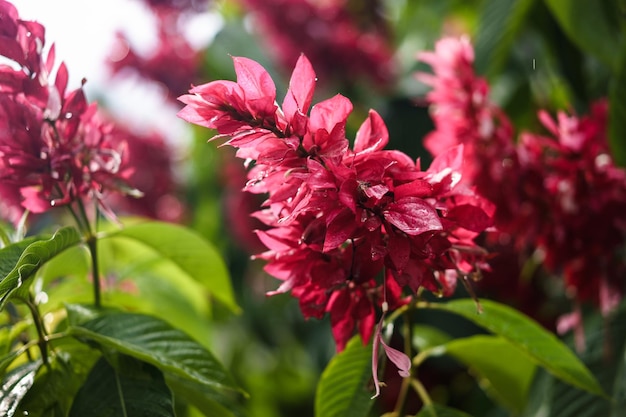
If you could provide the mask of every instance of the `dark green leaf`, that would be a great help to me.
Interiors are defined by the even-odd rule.
[[[236,385],[223,367],[211,353],[199,343],[186,334],[170,325],[164,321],[147,315],[117,312],[105,314],[80,324],[69,323],[69,331],[71,335],[98,343],[104,347],[115,350],[152,364],[162,370],[204,385],[208,389],[217,389],[231,391],[238,391]],[[68,310],[72,310],[73,306],[67,306]]]
[[[424,406],[420,411],[415,417],[471,417],[470,415],[462,411],[441,405],[437,404],[431,404],[433,405]]]
[[[475,302],[470,299],[462,299],[444,303],[428,303],[428,307],[442,310],[461,315],[482,327],[506,339],[528,355],[538,364],[557,377],[568,383],[598,395],[605,395],[598,382],[590,372],[574,353],[553,334],[525,315],[510,307],[490,300],[481,300],[483,312],[479,313]]]
[[[481,335],[453,340],[432,350],[438,354],[447,354],[454,357],[468,367],[477,376],[481,386],[485,391],[493,396],[495,400],[509,409],[517,413],[521,412],[525,405],[528,394],[528,390],[534,374],[536,366],[526,353],[504,338],[496,336]]]
[[[156,367],[127,356],[119,356],[118,361],[118,367],[113,367],[106,359],[102,358],[95,364],[86,381],[77,394],[70,411],[69,417],[109,417],[117,416],[174,417],[173,399],[161,373]]]
[[[475,42],[476,69],[479,74],[484,74],[491,76],[498,74],[501,70],[510,56],[513,43],[524,24],[535,1],[536,0],[501,0],[497,1],[484,1]]]
[[[170,261],[178,267],[183,272],[209,290],[212,296],[234,311],[239,311],[230,283],[228,271],[222,258],[215,248],[199,235],[191,230],[181,226],[163,222],[144,222],[130,225],[117,232],[111,234],[106,239],[131,239],[154,251],[156,257]]]
[[[0,309],[4,306],[13,293],[23,287],[26,291],[29,285],[24,285],[45,263],[67,249],[80,243],[81,237],[75,228],[71,227],[65,227],[58,230],[49,240],[39,241],[30,244],[22,253],[14,267],[4,278],[0,283]]]
[[[371,399],[372,393],[367,386],[372,376],[371,366],[372,356],[372,345],[364,346],[359,336],[355,336],[349,342],[344,351],[335,356],[330,362],[322,374],[317,389],[315,403],[315,417],[360,417],[367,416],[373,402]]]
[[[547,0],[546,3],[563,30],[576,45],[587,53],[596,57],[606,65],[614,69],[617,63],[615,51],[619,49],[619,43],[620,35],[619,30],[612,19],[611,13],[617,15],[619,11],[614,1],[598,0],[594,1],[584,0]]]
[[[580,357],[595,376],[605,391],[614,394],[612,398],[599,397],[562,382],[540,369],[531,389],[527,406],[522,416],[527,417],[534,417],[540,414],[546,417],[591,417],[602,416],[621,417],[625,408],[624,400],[620,391],[624,384],[623,363],[626,353],[626,312],[623,307],[617,315],[609,317],[603,317],[598,313],[585,318],[584,324],[585,336],[585,348],[580,353]],[[564,340],[569,346],[574,346],[574,337],[570,333]]]
[[[241,406],[236,402],[234,398],[230,398],[221,394],[216,395],[215,391],[206,389],[204,385],[196,383],[187,379],[183,379],[175,375],[165,374],[166,382],[174,394],[176,400],[182,400],[187,404],[192,405],[207,416],[216,417],[243,417],[245,414]]]
[[[20,403],[17,413],[18,416],[67,416],[73,399],[86,377],[88,368],[84,365],[92,366],[95,360],[94,351],[81,344],[82,351],[75,350],[71,351],[55,349],[55,354],[51,356],[49,366],[42,366],[36,376],[34,384]],[[75,341],[73,345],[79,345]]]
[[[13,417],[20,403],[34,383],[36,373],[43,364],[39,359],[38,361],[30,362],[15,369],[5,375],[0,388],[0,416]]]
[[[622,46],[619,55],[616,75],[611,81],[609,100],[610,105],[609,110],[609,142],[613,158],[616,164],[622,166],[626,166],[626,65],[626,42],[622,42]]]

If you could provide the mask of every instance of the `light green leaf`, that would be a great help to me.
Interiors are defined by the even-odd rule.
[[[172,395],[164,381],[163,375],[156,367],[127,356],[121,356],[117,358],[120,363],[114,368],[106,359],[102,358],[95,364],[86,381],[76,396],[69,414],[70,417],[80,417],[91,416],[95,417],[118,416],[129,417],[134,416],[175,417]]]
[[[171,373],[203,385],[208,389],[231,391],[240,391],[237,386],[220,363],[206,348],[186,334],[160,319],[145,315],[131,313],[111,312],[79,324],[70,321],[68,329],[70,335],[95,342],[106,348],[112,349],[154,365],[163,371]],[[68,311],[72,311],[75,307],[67,306]],[[67,318],[77,317],[70,314]]]
[[[131,239],[153,250],[158,257],[171,261],[183,272],[209,290],[212,296],[237,313],[239,309],[235,301],[228,271],[223,259],[212,245],[195,232],[185,227],[163,222],[145,222],[130,225],[119,231],[110,234],[102,239]]]
[[[432,404],[424,407],[420,411],[415,417],[471,417],[470,415],[462,411],[441,405],[437,404]]]
[[[10,274],[15,267],[22,254],[27,247],[34,242],[40,240],[44,240],[44,237],[30,237],[18,242],[10,244],[0,249],[0,277],[3,278]]]
[[[438,354],[449,354],[461,362],[477,375],[481,387],[497,401],[509,409],[517,413],[521,412],[526,403],[529,388],[536,368],[535,364],[527,354],[502,337],[485,335],[479,335],[453,340],[432,350]]]
[[[548,331],[530,318],[510,307],[490,300],[481,300],[483,312],[479,313],[475,302],[470,299],[461,299],[443,303],[428,303],[426,307],[446,311],[460,315],[482,327],[506,339],[528,355],[538,364],[557,377],[570,384],[598,395],[605,395],[602,389],[595,378],[575,354],[552,333]]]
[[[371,398],[372,392],[366,387],[372,376],[371,366],[372,356],[372,345],[364,346],[358,334],[350,340],[345,349],[331,360],[321,376],[317,389],[315,401],[315,417],[360,417],[367,416],[373,402]]]
[[[442,345],[448,342],[452,339],[451,336],[435,327],[427,325],[420,325],[413,326],[412,332],[412,342],[414,347],[421,351],[423,351],[432,347]]]
[[[626,100],[624,99],[626,96],[626,40],[622,45],[621,49],[618,54],[619,57],[615,76],[611,82],[609,96],[609,142],[613,159],[617,165],[626,166]]]
[[[563,30],[572,41],[585,52],[596,57],[610,68],[615,69],[617,64],[615,51],[619,49],[620,32],[611,18],[618,15],[619,11],[615,1],[598,0],[594,1],[584,0],[547,0],[546,3]]]
[[[67,249],[77,245],[81,242],[81,237],[75,228],[71,227],[63,227],[56,232],[50,239],[31,243],[23,252],[13,268],[3,279],[0,283],[0,308],[3,308],[6,303],[16,291],[23,287],[25,294],[19,294],[24,298],[29,285],[24,285],[28,280],[32,278],[42,265]]]
[[[179,266],[138,241],[124,238],[115,238],[100,241],[98,247],[102,276],[108,277],[108,286],[102,297],[103,303],[118,306],[124,309],[161,318],[176,327],[193,336],[207,346],[211,346],[211,292],[202,284],[185,273]],[[67,290],[57,295],[58,287],[56,292],[49,293],[51,298],[67,297]],[[71,286],[66,289],[71,291]]]

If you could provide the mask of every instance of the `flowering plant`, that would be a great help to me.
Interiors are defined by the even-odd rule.
[[[403,34],[401,15],[417,18],[409,4],[379,15],[379,1],[361,9],[351,2],[295,0],[245,1],[213,11],[226,17],[240,13],[259,23],[258,34],[277,70],[241,53],[229,55],[235,74],[203,74],[201,56],[227,41],[218,36],[206,52],[192,48],[181,27],[182,17],[207,10],[194,2],[147,1],[157,19],[159,44],[152,58],[141,58],[121,31],[117,36],[128,54],[110,63],[118,78],[128,67],[167,88],[166,100],[178,96],[177,118],[198,126],[187,185],[176,179],[169,143],[157,132],[136,132],[87,98],[83,83],[72,91],[66,63],[56,64],[55,45],[47,45],[43,24],[21,18],[14,4],[0,0],[0,218],[0,313],[0,409],[5,416],[177,416],[314,415],[318,417],[515,415],[618,415],[625,402],[623,315],[626,229],[626,147],[620,142],[626,110],[619,98],[626,82],[626,59],[615,60],[587,30],[576,31],[576,17],[555,0],[544,8],[496,3],[485,5],[481,16],[510,15],[516,29],[534,13],[556,22],[577,51],[594,55],[588,64],[604,67],[612,80],[611,88],[578,108],[554,106],[556,99],[539,96],[522,118],[493,93],[515,30],[499,37],[492,21],[483,21],[474,40],[463,34],[441,36],[417,55],[418,69],[402,67],[404,45],[393,45],[392,29]],[[369,109],[367,103],[381,103],[395,83],[421,85],[421,93],[411,92],[410,112],[426,114],[433,128],[409,139],[419,152],[401,150],[394,106]],[[315,388],[309,409],[294,411],[287,397],[270,406],[259,401],[272,395],[289,397],[315,354],[323,358],[321,368],[302,385]],[[297,299],[297,321],[285,304],[275,313],[270,305],[285,294]],[[595,10],[586,10],[611,32],[615,23]],[[266,276],[273,278],[261,301],[252,301]],[[288,358],[282,372],[258,371]],[[216,203],[223,196],[226,222],[221,226]],[[474,388],[459,395],[454,379]],[[370,83],[377,87],[365,95],[359,88]],[[266,361],[271,343],[279,354]],[[253,249],[249,262],[240,252]],[[291,71],[283,86],[281,71]],[[204,142],[222,142],[218,150]],[[328,93],[344,86],[343,94]]]

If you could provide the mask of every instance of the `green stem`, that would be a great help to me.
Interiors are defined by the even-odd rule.
[[[76,200],[80,216],[76,216],[77,222],[81,217],[84,222],[86,238],[86,242],[88,246],[90,254],[92,267],[92,275],[94,291],[94,305],[97,309],[101,307],[101,284],[100,280],[97,247],[97,237],[90,225],[86,210],[82,200],[79,198]],[[96,205],[96,222],[98,217],[98,211]]]
[[[410,380],[411,384],[415,390],[425,406],[431,406],[432,404],[432,400],[429,395],[427,391],[423,385],[419,380],[411,378]]]
[[[43,321],[40,314],[36,304],[31,293],[29,297],[26,303],[32,315],[36,330],[37,330],[38,338],[37,344],[40,350],[41,354],[42,360],[44,364],[49,365],[48,361],[47,338],[44,326]]]
[[[408,377],[403,379],[395,406],[394,408],[393,415],[401,416],[403,411],[406,400],[412,377]],[[404,349],[404,353],[411,357],[412,353],[412,342],[409,315],[408,309],[403,316],[403,325]]]
[[[98,260],[97,247],[97,239],[95,235],[90,235],[87,241],[88,246],[91,257],[92,269],[92,275],[94,291],[94,304],[96,308],[101,308],[101,294],[100,281]]]

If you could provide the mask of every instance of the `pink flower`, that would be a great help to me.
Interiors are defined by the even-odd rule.
[[[5,1],[0,1],[0,33],[2,37],[0,52],[14,63],[9,66],[0,66],[0,176],[4,189],[10,196],[9,201],[15,201],[15,195],[19,191],[21,207],[35,213],[42,213],[56,206],[69,204],[80,198],[88,198],[97,200],[105,210],[102,198],[107,191],[135,192],[125,184],[121,164],[124,145],[113,142],[110,133],[112,127],[103,121],[94,104],[89,105],[81,88],[66,93],[68,74],[64,63],[58,67],[55,78],[51,79],[50,75],[54,67],[54,45],[46,56],[41,55],[45,42],[43,27],[37,23],[20,20],[14,7]]]
[[[535,251],[542,254],[544,267],[549,273],[562,275],[569,295],[576,303],[590,302],[598,306],[605,315],[617,305],[625,290],[622,277],[626,266],[617,254],[626,241],[626,171],[613,164],[607,144],[607,103],[604,99],[590,105],[590,115],[582,117],[559,112],[554,120],[546,111],[539,111],[539,118],[548,134],[522,133],[516,143],[508,118],[488,99],[488,86],[485,80],[476,76],[473,69],[473,50],[467,38],[446,38],[437,42],[434,52],[422,52],[419,57],[432,66],[433,74],[418,74],[419,78],[433,88],[427,95],[436,129],[426,139],[426,147],[436,156],[459,143],[464,147],[461,185],[474,190],[494,204],[494,224],[497,230],[489,237],[499,244],[510,241],[510,246],[524,257]],[[447,219],[462,215],[463,229],[478,231],[485,225],[474,203],[466,208],[457,200]],[[490,209],[478,203],[487,214]]]
[[[358,130],[352,150],[346,137],[346,122],[353,106],[347,98],[338,95],[311,106],[316,76],[308,59],[301,55],[292,74],[288,90],[281,106],[276,103],[276,89],[268,73],[257,63],[245,58],[233,57],[237,81],[215,81],[194,88],[180,99],[187,105],[178,113],[184,120],[217,130],[218,137],[237,149],[237,156],[254,161],[245,190],[268,195],[262,209],[254,215],[268,226],[267,230],[256,232],[268,250],[256,257],[266,261],[265,271],[283,282],[272,294],[288,292],[299,299],[304,316],[320,318],[329,313],[338,351],[357,330],[365,343],[369,340],[383,305],[395,308],[405,303],[421,288],[449,295],[454,291],[456,277],[473,273],[483,265],[484,252],[475,246],[473,238],[491,224],[489,206],[461,182],[462,146],[440,157],[428,171],[421,171],[419,164],[403,153],[384,149],[388,141],[388,131],[381,117],[373,110]]]

